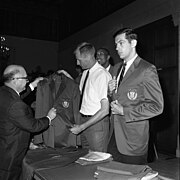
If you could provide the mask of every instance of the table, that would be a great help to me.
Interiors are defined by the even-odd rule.
[[[76,161],[79,157],[83,156],[88,153],[88,150],[74,147],[67,147],[63,148],[47,148],[31,150],[28,151],[26,156],[23,161],[23,165],[22,169],[23,180],[32,180],[35,172],[44,171],[46,172],[48,170],[53,170],[53,169],[57,171],[59,170],[59,168],[67,166],[70,164],[71,164]]]
[[[84,149],[70,148],[58,149],[54,149],[50,149],[38,150],[31,150],[27,155],[24,161],[23,166],[23,171],[24,179],[29,180],[33,180],[32,176],[36,180],[90,180],[94,180],[94,173],[96,170],[98,164],[95,164],[83,166],[79,164],[75,163],[75,162],[79,157],[84,155],[88,153],[88,150]],[[173,159],[159,160],[148,164],[153,170],[159,172],[159,179],[165,180],[172,179],[179,180],[179,158],[171,158]],[[109,162],[104,162],[107,163]]]
[[[72,163],[65,167],[53,169],[41,170],[35,171],[35,175],[34,176],[35,180],[94,180],[94,173],[96,170],[97,165],[91,165],[83,166],[76,163]]]
[[[157,171],[159,174],[159,179],[169,180],[167,179],[166,178],[178,180],[180,179],[179,164],[179,162],[180,158],[173,157],[175,158],[170,158],[163,160],[158,160],[152,163],[147,164],[152,168],[152,169]]]

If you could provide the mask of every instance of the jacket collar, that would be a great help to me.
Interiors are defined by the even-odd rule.
[[[138,55],[136,58],[129,68],[124,77],[120,85],[123,84],[124,80],[125,82],[126,80],[131,74],[138,66],[141,60],[141,59]]]
[[[13,89],[8,86],[4,85],[4,89],[5,89],[14,96],[19,98],[20,96],[18,92],[17,92]]]

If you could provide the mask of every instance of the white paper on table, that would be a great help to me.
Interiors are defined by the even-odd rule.
[[[99,152],[95,151],[91,151],[86,155],[84,156],[79,158],[79,159],[89,161],[102,161],[107,159],[111,157],[111,154],[107,153]]]

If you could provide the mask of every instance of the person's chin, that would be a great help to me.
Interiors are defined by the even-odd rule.
[[[118,52],[119,57],[121,58],[123,56],[122,53],[120,53]]]

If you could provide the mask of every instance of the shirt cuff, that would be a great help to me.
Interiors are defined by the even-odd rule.
[[[34,88],[30,82],[29,86],[32,91],[34,90]]]
[[[49,125],[51,125],[51,118],[49,116],[45,116],[49,119]]]

